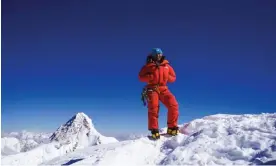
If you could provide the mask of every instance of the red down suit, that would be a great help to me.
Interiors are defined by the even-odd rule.
[[[172,128],[177,126],[178,122],[179,110],[178,103],[175,97],[170,91],[168,88],[167,83],[171,83],[175,81],[176,79],[176,75],[174,70],[167,60],[163,60],[161,64],[158,67],[155,63],[151,62],[144,65],[141,69],[139,73],[139,79],[141,82],[145,82],[147,83],[146,88],[152,89],[156,89],[155,90],[149,91],[147,92],[148,102],[148,129],[150,130],[159,128],[158,122],[159,108],[159,101],[161,101],[165,106],[168,110],[167,115],[167,127]]]

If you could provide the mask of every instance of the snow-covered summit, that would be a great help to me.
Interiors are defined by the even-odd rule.
[[[69,120],[64,124],[59,127],[50,137],[50,140],[53,141],[57,141],[61,142],[66,140],[69,138],[70,138],[75,135],[76,136],[83,133],[87,134],[87,135],[92,133],[97,134],[99,133],[95,130],[95,129],[92,123],[92,120],[85,114],[81,112],[82,113],[78,113],[75,115]]]
[[[95,128],[93,124],[91,119],[85,114],[81,112],[75,115],[64,124],[59,127],[50,137],[50,141],[52,142],[54,141],[58,142],[63,145],[64,144],[73,144],[74,148],[82,148],[88,146],[104,143],[114,142],[118,141],[114,138],[109,138],[105,137],[98,132]]]

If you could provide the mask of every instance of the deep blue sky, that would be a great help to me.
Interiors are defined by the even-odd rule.
[[[97,0],[89,1],[19,0],[2,0],[2,131],[12,131],[25,129],[39,131],[53,131],[77,112],[84,112],[92,118],[93,122],[99,131],[106,134],[147,131],[147,110],[140,100],[140,93],[144,84],[138,81],[138,73],[145,61],[146,56],[153,47],[160,47],[174,68],[177,75],[176,83],[168,85],[180,104],[180,123],[211,114],[220,113],[240,114],[249,113],[276,112],[276,4],[275,0],[211,1],[143,1],[111,1]],[[166,127],[166,109],[162,106],[160,116],[160,127]]]

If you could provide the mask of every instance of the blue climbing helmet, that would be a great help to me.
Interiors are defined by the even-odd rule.
[[[158,54],[163,54],[162,50],[159,48],[153,48],[152,51],[152,55],[154,56]]]

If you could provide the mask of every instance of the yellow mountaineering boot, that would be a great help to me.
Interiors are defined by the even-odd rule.
[[[170,135],[174,136],[178,134],[179,132],[179,128],[178,127],[174,127],[172,128],[168,128],[167,130],[167,134]]]
[[[153,129],[155,130],[151,130],[151,132],[152,136],[151,134],[152,139],[156,140],[161,138],[160,137],[159,130],[157,129]]]

